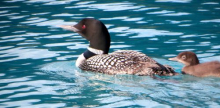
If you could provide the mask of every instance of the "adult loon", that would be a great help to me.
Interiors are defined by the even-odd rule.
[[[76,32],[88,40],[90,44],[86,51],[78,57],[77,61],[76,62],[76,66],[83,70],[103,73],[110,74],[125,74],[142,75],[140,76],[147,75],[152,76],[156,75],[165,76],[172,76],[177,74],[173,69],[172,67],[162,65],[151,58],[140,52],[128,50],[121,50],[108,54],[110,45],[110,35],[106,27],[101,21],[91,18],[86,18],[81,20],[78,24],[72,26],[68,25],[61,25],[60,27],[64,29],[70,30]]]
[[[187,74],[199,77],[206,77],[211,76],[220,77],[220,62],[218,61],[214,61],[203,63],[199,63],[198,57],[197,57],[195,53],[188,51],[183,52],[179,53],[177,57],[172,58],[168,58],[170,59],[168,60],[177,61],[184,64],[185,65],[182,70],[183,75],[184,74]]]

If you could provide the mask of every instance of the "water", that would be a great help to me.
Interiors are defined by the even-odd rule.
[[[183,65],[179,63],[168,61],[168,58],[175,56],[180,52],[185,51],[192,51],[198,54],[201,62],[205,62],[213,60],[220,60],[220,5],[219,0],[153,0],[141,1],[133,0],[119,1],[115,0],[107,1],[100,0],[94,1],[64,0],[0,0],[0,104],[1,108],[18,107],[104,107],[163,107],[167,108],[174,107],[220,107],[220,79],[212,77],[204,78],[199,78],[187,75],[182,75],[171,77],[160,77],[164,81],[155,80],[147,76],[117,75],[110,75],[88,72],[83,72],[75,67],[75,61],[80,54],[87,48],[88,42],[76,33],[74,33],[58,28],[57,25],[70,24],[75,24],[83,18],[90,17],[98,19],[104,22],[110,31],[112,41],[110,52],[121,49],[137,50],[147,54],[162,64],[167,64],[173,66],[178,73]]]

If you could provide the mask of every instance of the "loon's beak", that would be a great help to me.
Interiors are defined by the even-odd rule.
[[[178,61],[180,60],[176,57],[172,58],[169,58],[169,60],[174,61]]]
[[[73,26],[69,25],[60,25],[59,27],[63,28],[63,29],[72,31],[76,32],[80,31],[80,30]]]

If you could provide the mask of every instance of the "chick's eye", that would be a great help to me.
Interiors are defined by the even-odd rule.
[[[186,59],[186,56],[184,55],[183,54],[182,59]]]
[[[83,24],[82,29],[85,29],[87,27],[84,25]]]

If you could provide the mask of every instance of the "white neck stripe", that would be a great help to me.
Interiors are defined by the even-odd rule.
[[[89,47],[87,49],[92,52],[98,55],[99,54],[103,54],[104,52],[104,51],[96,49]]]

